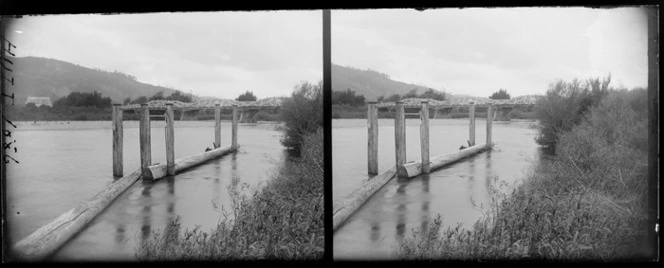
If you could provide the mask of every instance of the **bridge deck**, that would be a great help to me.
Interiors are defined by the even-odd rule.
[[[218,107],[225,110],[232,109],[236,107],[242,110],[271,110],[280,109],[284,98],[267,98],[256,101],[238,101],[225,99],[219,100],[206,100],[188,103],[178,101],[156,100],[147,102],[149,110],[166,110],[166,104],[171,103],[174,110],[199,110],[214,109]],[[140,104],[132,104],[119,107],[125,111],[136,111],[142,108]]]
[[[535,105],[541,96],[533,95],[528,95],[505,100],[494,100],[486,98],[470,97],[457,97],[453,99],[442,101],[431,99],[413,98],[403,99],[402,101],[404,108],[420,108],[423,101],[427,101],[430,108],[451,108],[466,107],[473,103],[474,103],[476,107],[485,107],[490,104],[494,107],[500,108],[507,107],[531,107]],[[384,102],[375,104],[379,108],[395,107],[397,103],[393,102]]]

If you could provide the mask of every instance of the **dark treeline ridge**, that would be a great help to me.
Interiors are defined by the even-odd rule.
[[[537,106],[539,136],[537,142],[552,149],[552,155],[539,161],[521,183],[513,188],[492,191],[493,200],[485,212],[485,216],[468,229],[443,224],[440,215],[401,243],[395,254],[403,259],[514,259],[547,260],[621,261],[654,260],[657,250],[647,243],[648,218],[647,175],[647,90],[640,88],[629,90],[609,87],[610,78],[568,81],[558,80],[551,84],[546,95]]]
[[[80,121],[91,120],[95,121],[106,120],[111,120],[111,114],[112,100],[108,97],[103,97],[101,93],[95,91],[91,93],[81,92],[73,92],[66,96],[56,100],[51,107],[44,105],[37,107],[34,103],[30,103],[22,107],[16,106],[12,106],[8,111],[10,120],[25,121]],[[134,99],[128,98],[124,99],[123,105],[134,104],[140,104],[155,100],[169,100],[189,103],[193,101],[193,95],[175,91],[168,96],[164,96],[164,91],[160,91],[151,96],[140,96]],[[175,118],[183,120],[214,120],[214,110],[207,110],[194,110],[186,111],[183,116],[179,110],[175,110]],[[281,111],[259,111],[256,115],[256,120],[261,121],[282,121]],[[125,120],[138,120],[138,114],[127,111],[122,118]],[[237,98],[244,100],[250,98],[255,101],[256,97],[252,92],[248,91]],[[231,111],[226,110],[222,110],[222,120],[229,120],[232,118]]]

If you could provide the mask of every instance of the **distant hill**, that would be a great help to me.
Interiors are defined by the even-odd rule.
[[[11,67],[15,83],[14,87],[9,91],[15,94],[15,104],[21,106],[25,104],[28,96],[39,97],[50,97],[52,102],[73,92],[85,92],[90,93],[96,90],[105,97],[110,97],[114,103],[121,103],[126,97],[135,98],[141,96],[149,97],[160,91],[164,91],[164,96],[168,96],[173,93],[174,89],[142,83],[138,81],[132,76],[117,72],[110,72],[97,69],[93,69],[58,60],[36,57],[25,57],[21,58],[9,58],[14,63]]]
[[[350,89],[359,95],[363,95],[367,100],[376,100],[380,95],[387,97],[394,94],[398,94],[403,95],[414,89],[419,94],[429,89],[428,87],[410,84],[390,79],[388,75],[371,70],[362,70],[351,67],[346,67],[334,64],[332,64],[332,91],[344,91]]]

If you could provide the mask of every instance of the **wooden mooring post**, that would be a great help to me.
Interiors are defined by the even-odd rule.
[[[474,102],[470,102],[469,111],[469,116],[470,120],[469,125],[469,146],[474,146],[475,144],[475,106]]]
[[[237,142],[238,124],[238,106],[236,105],[234,105],[232,111],[232,145],[231,143],[232,148],[237,148],[238,146]]]
[[[112,123],[113,145],[113,177],[123,177],[123,112],[119,104],[114,104],[112,112]]]
[[[141,104],[140,116],[139,125],[140,149],[141,165],[141,174],[143,178],[149,177],[149,167],[151,164],[151,139],[150,116],[149,109],[147,104]]]
[[[368,125],[368,174],[373,175],[378,174],[378,115],[378,109],[376,106],[376,102],[369,102],[368,105],[367,115]]]
[[[175,163],[174,140],[174,118],[173,103],[167,103],[165,115],[166,126],[165,129],[166,151],[167,167],[167,175],[175,175]]]
[[[221,117],[221,109],[220,104],[215,104],[215,142],[214,146],[215,148],[219,148],[221,144],[221,121],[220,123]]]
[[[492,104],[493,103],[488,103],[487,106],[487,123],[486,127],[487,131],[486,136],[486,146],[491,147],[492,133],[493,110]]]
[[[403,102],[399,101],[396,102],[395,125],[395,148],[396,164],[397,168],[398,168],[404,165],[406,161],[406,148],[405,125],[405,113],[404,109]]]
[[[421,148],[422,172],[426,174],[430,172],[430,161],[429,148],[430,150],[429,141],[429,108],[428,101],[422,101],[421,104],[420,118],[421,116],[420,134],[421,142],[420,140]]]

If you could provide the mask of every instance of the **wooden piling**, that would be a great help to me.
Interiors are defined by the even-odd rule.
[[[378,115],[377,117],[378,110],[376,106],[376,102],[369,102],[368,105],[367,115],[368,125],[368,174],[374,175],[378,174]]]
[[[215,142],[214,146],[215,148],[219,148],[221,143],[221,111],[220,104],[215,104]]]
[[[139,127],[140,145],[141,161],[141,171],[142,177],[147,178],[149,171],[148,167],[151,165],[151,145],[150,120],[149,109],[147,104],[141,104],[140,116]]]
[[[487,112],[486,139],[486,145],[489,146],[491,145],[492,135],[492,128],[493,114],[493,110],[492,103],[488,103],[487,106]]]
[[[231,142],[232,148],[237,148],[238,146],[237,142],[238,124],[238,106],[236,105],[233,106],[232,115],[232,144]]]
[[[113,177],[123,177],[123,112],[119,104],[114,104],[112,112],[112,122],[113,144]]]
[[[474,146],[475,144],[475,106],[474,102],[470,102],[469,111],[469,116],[470,120],[469,127],[469,146]]]
[[[167,103],[165,116],[166,126],[165,130],[166,144],[167,173],[169,175],[175,175],[175,163],[174,140],[174,120],[173,103]]]
[[[396,164],[397,168],[404,165],[406,161],[406,148],[405,125],[405,113],[404,109],[403,102],[399,101],[396,102],[395,125],[395,140],[396,160]]]
[[[429,142],[429,108],[428,101],[422,101],[421,104],[421,112],[420,110],[421,124],[420,126],[421,150],[422,172],[426,174],[430,172],[429,149],[430,149]]]

